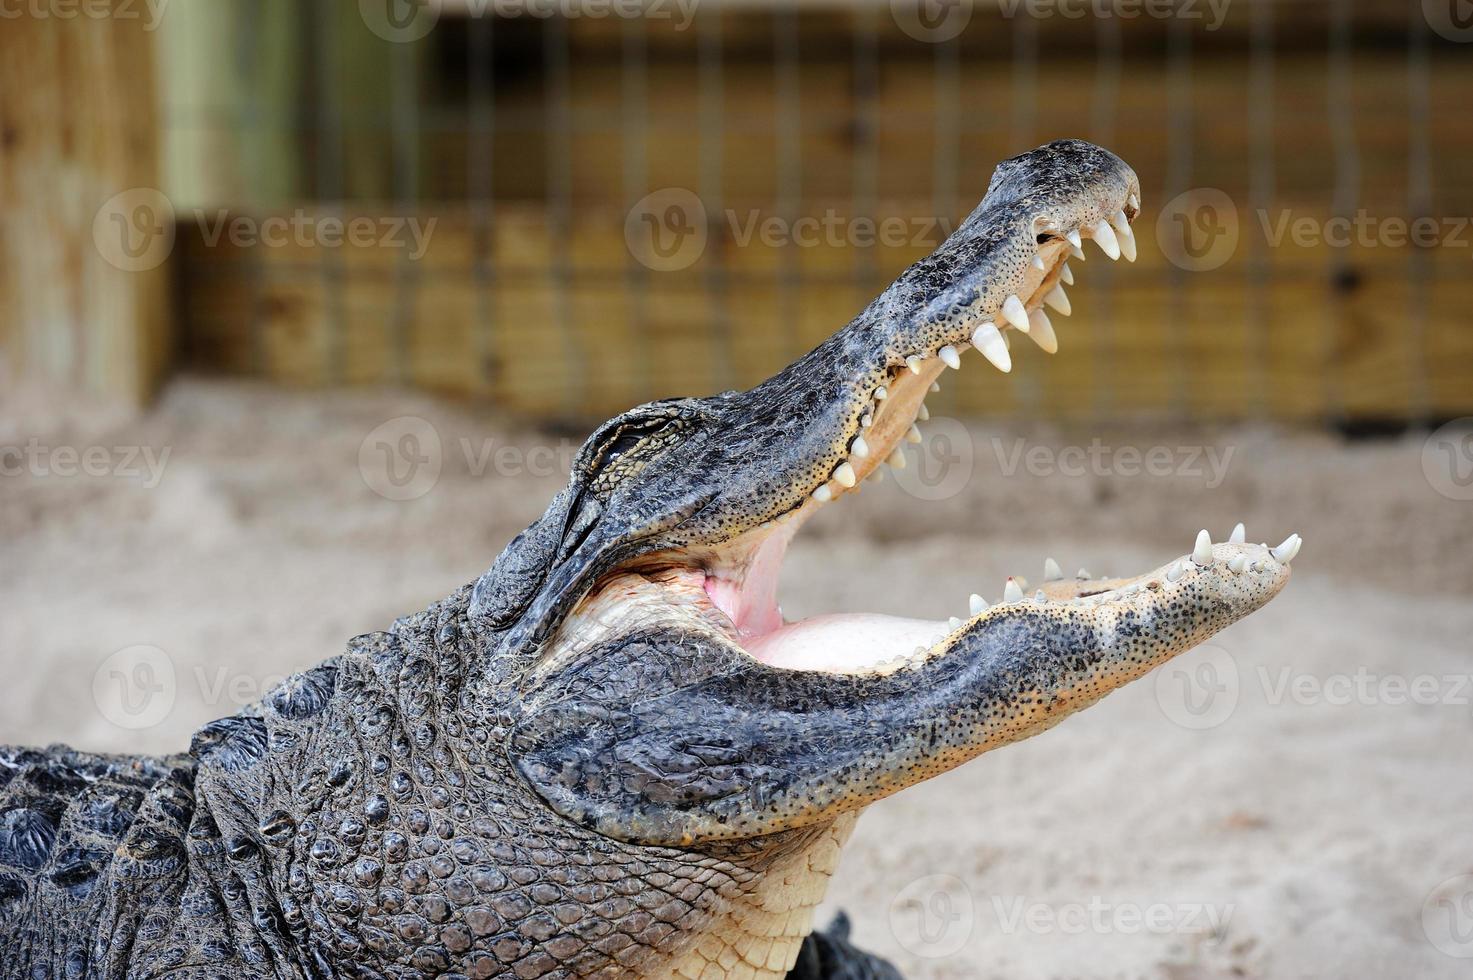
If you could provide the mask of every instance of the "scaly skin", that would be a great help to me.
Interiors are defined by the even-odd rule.
[[[1033,598],[1018,594],[951,625],[836,617],[785,626],[773,597],[784,546],[809,515],[876,470],[910,428],[930,383],[973,337],[994,362],[1009,363],[997,333],[1008,296],[1032,311],[1064,276],[1071,231],[1132,253],[1128,222],[1139,210],[1136,175],[1109,152],[1062,140],[1000,165],[985,199],[960,230],[824,344],[752,391],[642,405],[598,429],[581,451],[568,486],[476,583],[383,631],[354,638],[344,654],[289,680],[252,708],[202,728],[185,755],[154,760],[0,748],[0,969],[6,977],[708,977],[895,978],[894,968],[851,947],[845,927],[813,935],[811,917],[858,813],[871,802],[1051,725],[1262,605],[1283,586],[1298,539],[1272,550],[1234,538],[1129,581],[1052,580]],[[1052,329],[1034,313],[1030,336],[1051,350]]]

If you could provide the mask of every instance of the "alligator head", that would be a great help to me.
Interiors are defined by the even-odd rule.
[[[601,426],[579,454],[569,485],[478,582],[383,632],[355,637],[344,654],[288,680],[249,709],[201,728],[187,755],[150,761],[0,749],[0,961],[35,975],[517,976],[779,977],[810,949],[829,962],[844,943],[833,935],[802,945],[848,830],[865,805],[1053,724],[1264,604],[1286,583],[1297,536],[1274,549],[1245,543],[1241,531],[1129,580],[1051,579],[1030,596],[1012,582],[999,603],[947,624],[862,615],[784,622],[775,598],[785,548],[807,519],[875,472],[913,428],[931,384],[971,346],[1006,371],[1010,330],[1053,350],[1056,336],[1040,304],[1067,312],[1068,261],[1090,237],[1109,256],[1133,256],[1138,179],[1116,156],[1081,141],[1061,141],[1001,163],[981,204],[952,236],[825,343],[752,391],[645,404]]]
[[[869,615],[836,615],[786,623],[777,605],[777,583],[786,547],[808,518],[878,472],[912,430],[938,377],[974,347],[999,370],[1010,371],[1009,332],[1022,333],[1051,353],[1058,344],[1044,305],[1067,314],[1071,258],[1082,259],[1085,238],[1111,258],[1135,258],[1131,223],[1139,213],[1138,177],[1117,156],[1084,141],[1051,143],[998,165],[984,200],[934,254],[914,265],[836,335],[752,390],[647,403],[605,423],[584,444],[569,484],[541,519],[511,543],[474,589],[469,616],[512,663],[517,699],[504,746],[510,765],[560,816],[603,837],[630,844],[716,853],[735,845],[778,848],[796,834],[815,841],[871,803],[995,748],[1044,730],[1261,606],[1284,586],[1298,538],[1275,548],[1245,543],[1241,530],[1216,545],[1203,532],[1191,553],[1130,579],[1096,580],[1053,575],[1034,593],[1011,581],[1001,602],[990,607],[975,595],[966,621],[934,622]]]

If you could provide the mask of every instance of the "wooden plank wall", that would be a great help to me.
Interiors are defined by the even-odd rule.
[[[875,84],[867,96],[853,69],[852,17],[804,21],[797,140],[784,156],[769,15],[723,15],[720,147],[708,143],[694,37],[650,27],[643,134],[644,188],[692,188],[709,202],[710,241],[696,262],[678,271],[649,271],[632,259],[625,242],[629,117],[617,39],[626,26],[588,20],[570,36],[568,226],[560,230],[546,206],[549,139],[543,90],[524,86],[497,100],[495,216],[485,228],[463,196],[471,132],[442,124],[419,135],[427,203],[355,202],[322,214],[435,218],[425,257],[408,263],[401,248],[211,247],[187,214],[181,226],[188,350],[197,365],[304,385],[401,383],[495,401],[521,413],[582,418],[610,413],[653,396],[706,393],[759,380],[842,324],[899,271],[934,247],[933,215],[954,221],[980,197],[994,161],[1059,135],[1093,137],[1117,150],[1142,176],[1141,261],[1111,267],[1096,253],[1077,270],[1073,318],[1056,318],[1062,352],[1053,359],[1016,342],[1018,371],[946,387],[940,411],[1074,418],[1139,415],[1209,419],[1404,420],[1473,413],[1472,230],[1457,222],[1473,212],[1473,135],[1463,103],[1473,84],[1473,60],[1434,45],[1424,90],[1412,75],[1402,18],[1357,29],[1348,90],[1333,88],[1322,21],[1279,22],[1266,130],[1255,132],[1246,16],[1236,7],[1220,35],[1193,34],[1189,72],[1163,54],[1161,24],[1126,36],[1116,97],[1103,115],[1093,100],[1102,77],[1093,35],[1066,21],[1038,22],[1039,71],[1020,89],[1008,25],[974,28],[958,46],[954,83],[936,49],[880,30]],[[1336,185],[1353,175],[1348,198],[1373,221],[1414,217],[1412,92],[1428,96],[1429,214],[1446,220],[1438,247],[1269,241],[1283,219],[1322,222],[1336,213]],[[1232,257],[1212,271],[1186,271],[1166,261],[1154,230],[1160,207],[1182,190],[1205,187],[1228,195],[1241,237]],[[906,243],[862,248],[843,240],[804,248],[738,241],[749,216],[775,217],[783,164],[795,164],[796,215],[889,218],[913,233]],[[945,172],[948,84],[953,93],[957,173],[950,198],[936,176]],[[1334,112],[1348,113],[1356,154],[1351,171],[1335,152]],[[1254,183],[1255,152],[1272,164],[1271,187]],[[292,209],[241,208],[253,220]],[[720,193],[708,183],[715,160]]]
[[[104,8],[92,3],[87,16],[23,12],[7,18],[0,33],[0,333],[14,369],[23,375],[128,403],[145,402],[166,373],[173,349],[166,245],[154,255],[146,241],[138,240],[137,263],[93,235],[100,212],[104,237],[136,230],[109,224],[109,218],[150,223],[158,217],[157,126],[151,25],[138,4],[116,2],[106,8],[127,16],[99,15]],[[141,188],[133,197],[115,198],[115,194]]]

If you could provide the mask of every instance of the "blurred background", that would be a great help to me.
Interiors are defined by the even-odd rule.
[[[1140,260],[1113,264],[1089,245],[1054,358],[1019,340],[1009,376],[967,354],[967,370],[943,384],[906,469],[818,516],[793,545],[782,590],[788,615],[864,610],[938,618],[961,613],[972,590],[996,600],[1006,575],[1038,576],[1045,554],[1103,575],[1152,568],[1245,520],[1250,540],[1307,539],[1289,590],[1255,616],[1065,725],[875,806],[860,824],[829,897],[855,917],[857,939],[919,977],[1463,977],[1473,951],[1473,788],[1465,763],[1473,740],[1473,226],[1473,21],[1463,0],[145,0],[0,0],[0,667],[0,740],[138,753],[180,750],[198,725],[252,703],[277,681],[479,576],[510,536],[540,514],[592,424],[643,400],[749,386],[838,328],[975,207],[997,162],[1057,137],[1084,137],[1116,151],[1141,177]]]
[[[942,397],[954,410],[1016,417],[1277,419],[1357,426],[1423,422],[1471,410],[1468,259],[1473,254],[1469,34],[1457,5],[1386,0],[1101,0],[733,2],[729,0],[213,0],[88,0],[90,15],[10,18],[5,25],[7,337],[19,365],[67,382],[143,401],[176,369],[261,378],[296,388],[387,384],[485,400],[530,416],[588,422],[652,397],[749,385],[827,336],[909,263],[928,253],[980,198],[995,162],[1056,137],[1082,137],[1111,147],[1140,173],[1149,224],[1138,267],[1083,277],[1090,324],[1069,336],[1072,356]]]

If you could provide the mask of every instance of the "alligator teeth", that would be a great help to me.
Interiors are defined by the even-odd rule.
[[[971,616],[978,616],[988,608],[987,602],[978,594],[973,593],[969,597],[969,611]]]
[[[1196,564],[1204,566],[1210,565],[1213,561],[1212,544],[1209,533],[1205,529],[1201,529],[1196,539],[1192,559]]]
[[[923,437],[920,431],[916,425],[912,424],[909,428],[905,437],[906,441],[915,444],[919,444],[923,442]]]
[[[871,427],[873,423],[873,417],[871,413],[866,413],[861,418],[861,423],[862,427],[867,428]]]
[[[1046,266],[1040,254],[1035,253],[1032,260],[1032,264],[1034,268],[1040,271],[1044,271]]]
[[[888,396],[888,389],[884,386],[879,386],[874,393],[874,400],[878,401],[886,399]]]
[[[925,421],[930,419],[930,414],[928,408],[923,401],[918,408],[916,418],[920,421]]]
[[[1081,567],[1077,573],[1076,578],[1080,580],[1088,580],[1093,578],[1086,568]]]
[[[1234,573],[1239,573],[1243,572],[1246,566],[1246,556],[1242,554],[1234,555],[1229,561],[1228,566],[1229,570]]]
[[[1023,599],[1023,593],[1017,581],[1011,577],[1006,581],[1002,599],[1006,602],[1015,602]]]
[[[1029,335],[1041,349],[1050,354],[1056,353],[1058,348],[1057,336],[1047,315],[1042,309],[1035,309],[1029,313],[1030,328]]]
[[[1034,602],[1040,604],[1046,604],[1047,598],[1042,590],[1038,590],[1035,594],[1034,598]]]
[[[1121,255],[1119,243],[1113,230],[1107,221],[1102,220],[1095,223],[1091,228],[1092,238],[1105,254],[1113,260],[1118,260]]]
[[[855,486],[857,482],[857,476],[855,471],[852,466],[847,460],[838,465],[834,471],[833,476],[840,484],[846,488],[851,488]]]
[[[1024,305],[1016,295],[1011,295],[1004,301],[1001,311],[1003,317],[1015,328],[1026,333],[1030,328],[1027,311]]]
[[[1072,307],[1062,286],[1056,284],[1043,298],[1044,303],[1066,317],[1072,313]]]
[[[887,458],[887,462],[896,469],[902,470],[906,468],[906,460],[901,448],[897,446]]]
[[[1139,211],[1139,200],[1137,194],[1131,193],[1128,198],[1128,205],[1132,210]]]
[[[941,389],[939,383],[933,380],[928,390],[932,393],[938,393]]]
[[[1179,580],[1185,572],[1185,568],[1180,560],[1176,560],[1168,568],[1166,572],[1166,577],[1167,581],[1173,583]]]
[[[1123,211],[1117,211],[1112,221],[1113,225],[1118,237],[1122,254],[1129,262],[1135,262],[1137,255],[1136,240],[1132,229]]]
[[[1082,239],[1081,234],[1077,228],[1066,233],[1066,239],[1073,248],[1082,252]]]
[[[1233,544],[1243,544],[1246,540],[1246,533],[1244,523],[1238,522],[1228,537],[1228,543]]]
[[[866,478],[875,482],[884,482],[885,472],[883,468],[877,467],[876,466]]]
[[[1060,277],[1060,281],[1067,285],[1073,285],[1075,281],[1072,271],[1066,262],[1061,268]]]
[[[1045,582],[1062,580],[1064,576],[1061,569],[1056,560],[1051,557],[1046,557],[1044,564],[1044,580]]]
[[[1289,564],[1298,554],[1303,541],[1297,533],[1293,533],[1278,546],[1269,551],[1276,560],[1283,564]]]
[[[922,360],[918,355],[911,355],[905,358],[906,365],[912,373],[917,375],[921,373],[920,365]]]
[[[855,437],[851,444],[851,454],[857,458],[865,458],[869,456],[869,448],[865,439],[861,435]]]
[[[814,491],[811,495],[820,502],[827,502],[831,500],[833,496],[832,491],[826,482]]]
[[[938,357],[949,367],[953,369],[960,369],[961,365],[959,353],[953,345],[945,345],[938,350]]]
[[[953,616],[948,618],[948,625],[950,629],[954,631],[962,625],[962,621],[958,618]]]
[[[999,330],[993,322],[985,322],[975,330],[970,341],[994,366],[1005,373],[1011,372],[1011,361],[1007,346]]]

